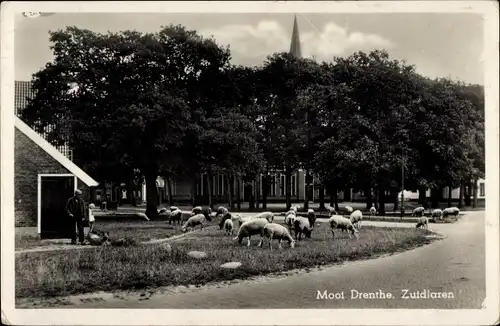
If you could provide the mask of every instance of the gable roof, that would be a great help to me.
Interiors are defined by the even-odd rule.
[[[92,178],[80,168],[65,156],[58,150],[46,140],[42,137],[30,127],[26,124],[18,117],[16,115],[15,120],[15,127],[25,135],[32,141],[41,148],[74,175],[88,186],[96,186],[100,184]]]

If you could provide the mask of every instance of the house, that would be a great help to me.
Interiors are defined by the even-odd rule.
[[[69,221],[65,208],[67,201],[74,193],[77,188],[82,190],[84,198],[88,203],[90,196],[90,187],[94,187],[99,184],[40,135],[32,129],[19,118],[15,116],[15,143],[14,154],[15,173],[14,177],[15,189],[15,226],[37,226],[40,238],[63,238],[70,237],[70,232],[75,232],[74,227]]]

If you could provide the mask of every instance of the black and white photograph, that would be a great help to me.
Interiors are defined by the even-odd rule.
[[[1,33],[1,123],[2,323],[13,325],[131,324],[224,325],[325,325],[342,324],[397,325],[492,325],[499,321],[498,54],[498,5],[497,1],[225,2],[6,2],[2,3]]]

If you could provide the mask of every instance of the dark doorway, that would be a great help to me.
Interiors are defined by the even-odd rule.
[[[41,200],[40,204],[41,218],[41,231],[40,236],[42,239],[55,238],[70,238],[72,233],[76,232],[76,227],[70,222],[72,222],[67,214],[65,209],[68,199],[74,195],[74,176],[41,176]]]

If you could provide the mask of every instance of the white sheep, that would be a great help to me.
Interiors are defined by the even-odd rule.
[[[345,206],[344,210],[348,213],[346,214],[350,214],[354,211],[352,207],[350,206]]]
[[[177,208],[177,209],[171,212],[169,218],[169,224],[172,224],[172,222],[180,224],[182,219],[182,212],[181,210]]]
[[[370,216],[375,216],[377,212],[376,208],[375,208],[373,204],[372,207],[370,209]]]
[[[238,227],[235,229],[239,229],[243,223],[249,221],[253,219],[253,216],[242,217],[240,214],[231,214],[231,218],[234,224],[238,223]]]
[[[442,219],[443,213],[444,212],[440,209],[435,209],[434,211],[433,209],[431,216],[434,220],[438,220]]]
[[[224,229],[226,233],[226,234],[231,235],[233,234],[233,229],[234,225],[232,220],[230,219],[226,219],[224,223]]]
[[[459,208],[455,207],[448,207],[450,208],[445,208],[442,213],[443,217],[447,217],[449,215],[458,216],[460,212]]]
[[[332,207],[330,206],[328,206],[326,207],[328,211],[330,216],[334,215],[338,215],[337,214],[336,210]]]
[[[139,212],[138,212],[135,214],[138,218],[148,221],[150,220],[147,216],[146,214]]]
[[[193,216],[199,214],[203,213],[202,212],[202,208],[201,206],[197,206],[193,208],[191,212],[191,213]]]
[[[264,227],[269,223],[267,219],[263,218],[256,218],[258,219],[253,219],[249,221],[244,222],[240,227],[237,236],[232,240],[238,240],[239,245],[245,237],[247,240],[247,247],[249,247],[252,234],[253,235],[260,235],[261,239],[258,246],[262,247],[264,232]]]
[[[285,223],[288,227],[291,232],[294,227],[294,222],[296,218],[296,215],[294,213],[290,213],[290,211],[285,218]]]
[[[269,247],[271,251],[272,249],[272,241],[273,239],[277,239],[279,244],[279,249],[283,249],[282,248],[281,244],[282,240],[287,240],[289,243],[291,248],[294,248],[295,242],[295,241],[290,234],[287,228],[279,224],[273,223],[269,223],[264,226],[264,237],[268,238],[269,240]]]
[[[292,205],[291,210],[293,210],[296,214],[298,212],[299,206],[297,205],[293,206]]]
[[[358,228],[361,226],[361,222],[363,218],[362,212],[359,210],[355,210],[357,211],[352,212],[350,216],[350,220],[353,225],[357,228]]]
[[[167,208],[164,207],[159,210],[158,211],[158,215],[160,215],[167,212]]]
[[[186,232],[188,227],[194,229],[195,226],[200,225],[202,230],[205,222],[206,224],[206,219],[205,215],[201,214],[197,214],[189,218],[186,222],[181,228],[182,232]]]
[[[347,230],[348,232],[349,238],[351,238],[351,234],[358,238],[358,232],[352,223],[350,219],[344,217],[339,215],[334,215],[330,217],[329,222],[330,227],[332,234],[333,237],[335,237],[334,230],[336,229]]]
[[[171,206],[170,209],[171,212],[178,210],[179,210],[179,208],[175,206]]]
[[[272,223],[274,219],[274,214],[271,212],[263,212],[253,216],[255,217],[252,217],[256,219],[259,218],[265,218],[270,223]]]
[[[428,228],[428,218],[424,216],[423,216],[421,217],[420,217],[416,225],[416,228],[422,227],[423,228]]]
[[[219,221],[219,226],[220,230],[222,230],[224,226],[225,221],[229,219],[232,219],[232,212],[231,214],[228,210],[223,216],[220,222]]]
[[[414,209],[411,216],[413,217],[414,216],[423,216],[425,211],[425,208],[423,207],[418,207]]]
[[[301,240],[303,233],[307,238],[311,238],[311,234],[314,226],[310,224],[309,219],[299,216],[297,216],[294,221],[295,237],[295,239]]]

